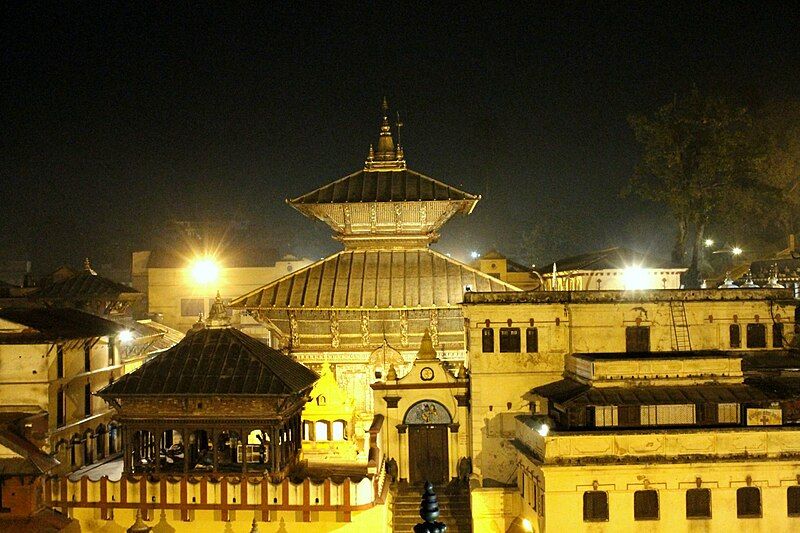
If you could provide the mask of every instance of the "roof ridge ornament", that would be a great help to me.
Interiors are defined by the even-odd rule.
[[[231,325],[230,317],[228,317],[226,307],[221,297],[219,290],[218,289],[215,300],[210,309],[209,314],[206,320],[206,327],[215,328],[223,328],[230,327]]]
[[[389,106],[386,97],[384,96],[381,107],[382,111],[382,118],[377,149],[373,149],[371,144],[368,157],[365,163],[365,170],[401,170],[406,168],[406,164],[404,158],[404,152],[398,141],[397,147],[392,136],[392,126],[389,119]],[[398,120],[395,125],[398,128],[403,124]]]
[[[88,257],[87,256],[84,260],[84,271],[89,274],[96,276],[97,272],[92,269],[90,261]]]

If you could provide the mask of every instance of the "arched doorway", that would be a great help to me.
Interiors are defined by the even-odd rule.
[[[404,418],[404,423],[408,428],[409,466],[409,482],[414,483],[429,481],[435,484],[447,482],[449,477],[449,457],[448,434],[449,427],[452,422],[452,417],[446,407],[440,403],[432,400],[423,400],[412,405],[408,410]]]

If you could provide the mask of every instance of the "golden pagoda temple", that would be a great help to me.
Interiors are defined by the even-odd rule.
[[[445,360],[455,362],[464,361],[466,352],[461,302],[466,291],[518,291],[516,287],[430,249],[429,245],[438,240],[440,228],[455,214],[470,214],[480,198],[407,168],[403,147],[394,141],[387,102],[384,98],[378,148],[370,147],[364,168],[287,202],[307,217],[323,221],[333,229],[334,238],[344,245],[343,250],[275,281],[232,301],[231,307],[243,309],[269,328],[281,347],[288,349],[297,360],[315,367],[326,360],[334,364],[337,381],[355,400],[360,411],[372,411],[372,395],[369,387],[381,362],[370,355],[385,343],[399,352],[408,364],[412,363],[425,331],[429,329],[433,344]]]

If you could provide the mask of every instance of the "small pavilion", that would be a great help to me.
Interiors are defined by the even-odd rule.
[[[128,473],[187,473],[200,471],[283,474],[299,457],[302,439],[301,414],[318,375],[293,359],[232,327],[219,294],[205,323],[199,321],[182,341],[97,393],[114,407],[123,430],[124,470]]]

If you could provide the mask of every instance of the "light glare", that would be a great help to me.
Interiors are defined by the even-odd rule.
[[[521,522],[523,530],[526,532],[532,532],[533,530],[532,524],[530,520],[526,518],[523,518]]]
[[[740,255],[744,252],[743,251],[740,247],[737,246],[732,248],[731,253],[736,256]]]
[[[472,251],[470,254],[470,255],[472,259],[476,259],[480,257],[480,254],[476,251]]]
[[[219,268],[213,260],[209,258],[203,258],[194,262],[191,267],[191,275],[195,282],[199,284],[205,285],[216,281],[219,275]]]
[[[642,290],[647,288],[648,276],[646,271],[639,266],[632,266],[624,269],[623,272],[623,283],[626,290]]]
[[[706,238],[704,242],[706,247],[710,247],[714,245],[714,240],[709,238]]]
[[[543,423],[538,429],[537,431],[540,436],[545,437],[549,434],[549,429],[550,429],[548,424]]]
[[[119,332],[118,336],[118,340],[123,343],[127,343],[132,341],[133,339],[133,333],[129,330],[126,329]]]

